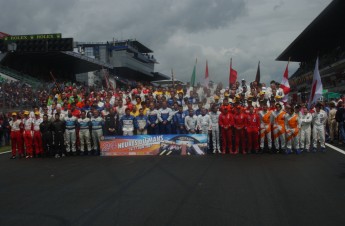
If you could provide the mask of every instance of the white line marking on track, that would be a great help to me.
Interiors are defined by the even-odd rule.
[[[341,153],[345,155],[345,151],[341,149],[330,144],[326,143],[325,145]]]
[[[3,151],[5,152],[1,152],[0,155],[3,154],[10,153],[12,151]]]

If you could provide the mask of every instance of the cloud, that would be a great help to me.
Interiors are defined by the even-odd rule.
[[[126,39],[135,38],[155,51],[155,56],[161,64],[156,65],[156,71],[170,75],[172,67],[177,78],[187,82],[190,78],[195,61],[198,57],[197,73],[200,81],[203,77],[206,58],[209,62],[210,78],[217,82],[227,82],[229,73],[229,60],[233,57],[233,67],[238,71],[240,78],[244,78],[250,81],[254,79],[258,61],[261,60],[261,71],[262,79],[268,82],[273,79],[280,81],[287,62],[276,62],[275,59],[332,0],[292,0],[288,1],[264,0],[251,1],[247,0],[152,0],[129,0],[125,1],[115,0],[25,0],[0,1],[0,23],[2,31],[11,34],[54,33],[62,32],[63,37],[72,37],[77,41],[109,41],[113,39]],[[290,75],[299,65],[293,62],[290,66]]]

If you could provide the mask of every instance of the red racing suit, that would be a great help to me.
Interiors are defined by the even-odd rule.
[[[246,133],[245,134],[246,118],[246,114],[242,113],[235,113],[233,117],[234,121],[235,135],[235,154],[238,154],[239,152],[239,145],[240,139],[242,142],[242,153],[245,154],[246,154],[246,141],[245,137]]]
[[[256,113],[251,113],[253,114],[248,113],[246,117],[246,122],[248,141],[248,146],[247,150],[249,151],[253,150],[256,152],[260,151],[259,150],[259,141],[258,143],[259,136],[260,122],[260,118],[258,114]]]
[[[232,126],[234,125],[233,116],[231,113],[226,113],[228,114],[221,113],[219,117],[219,124],[221,129],[222,141],[222,153],[225,154],[226,152],[227,147],[229,148],[229,152],[232,153]]]

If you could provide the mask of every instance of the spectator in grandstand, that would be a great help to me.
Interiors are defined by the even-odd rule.
[[[0,115],[0,148],[3,144],[4,130],[3,126],[4,122],[3,115]]]

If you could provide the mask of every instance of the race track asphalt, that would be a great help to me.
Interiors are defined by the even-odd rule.
[[[0,155],[0,225],[34,225],[147,225],[151,226],[172,225],[294,225],[345,225],[345,156],[329,148],[326,153],[294,155],[244,155],[172,156],[112,157],[71,157],[60,159],[23,159],[9,160],[9,154]]]

